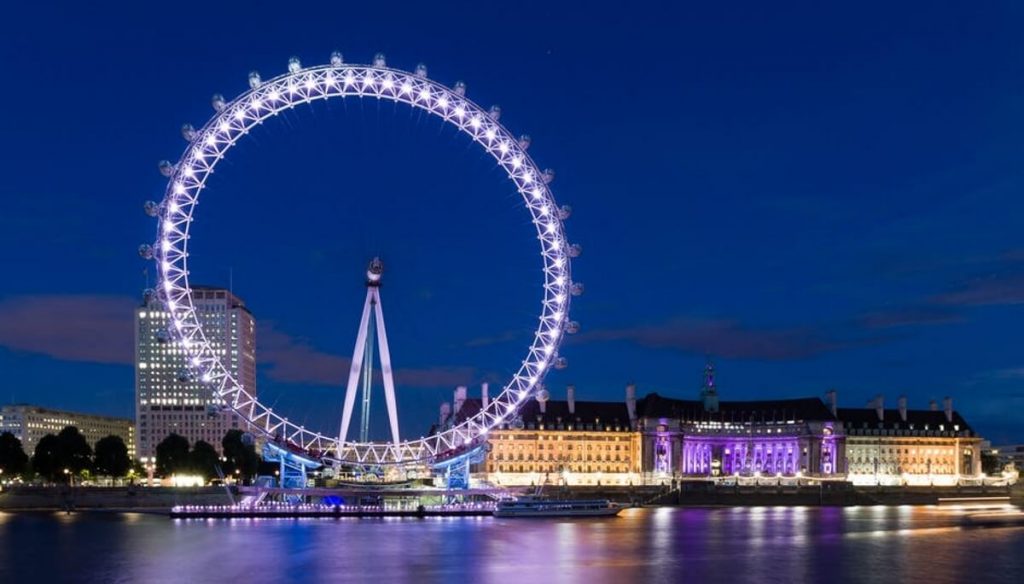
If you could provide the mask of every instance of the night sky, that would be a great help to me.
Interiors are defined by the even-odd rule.
[[[587,289],[571,310],[583,329],[561,349],[571,366],[547,378],[555,398],[575,382],[579,399],[621,399],[626,382],[667,396],[696,397],[706,354],[716,359],[722,399],[818,396],[835,387],[842,405],[861,406],[881,392],[892,407],[901,393],[920,409],[948,394],[971,423],[994,442],[1024,441],[1024,235],[1024,165],[1024,9],[1019,2],[789,3],[618,4],[494,3],[237,3],[141,3],[115,7],[5,5],[0,23],[0,108],[0,399],[127,416],[133,413],[132,314],[147,280],[136,248],[154,237],[155,223],[141,211],[145,199],[161,199],[165,181],[155,165],[182,153],[181,123],[204,124],[213,92],[231,97],[245,90],[249,70],[275,77],[293,54],[309,65],[324,63],[333,49],[362,64],[382,50],[391,66],[409,70],[422,60],[438,82],[466,81],[469,96],[482,105],[501,104],[505,125],[534,139],[530,152],[540,166],[556,169],[555,196],[575,209],[567,233],[585,249],[572,268]],[[202,195],[191,242],[191,282],[234,287],[258,319],[259,390],[265,401],[301,423],[335,432],[363,295],[367,259],[380,254],[387,265],[382,298],[398,380],[403,432],[421,435],[454,385],[504,382],[526,353],[540,307],[541,277],[536,235],[518,195],[482,149],[437,120],[392,103],[351,99],[298,108],[264,124],[230,153]]]

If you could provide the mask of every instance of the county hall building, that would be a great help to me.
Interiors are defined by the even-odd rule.
[[[815,397],[746,401],[720,401],[713,367],[709,362],[704,372],[704,382],[693,400],[650,394],[638,399],[635,386],[627,385],[623,402],[577,401],[575,386],[568,387],[565,400],[528,401],[516,416],[491,433],[485,458],[475,469],[478,478],[497,485],[619,485],[665,483],[675,480],[733,480],[738,477],[766,479],[810,479],[848,481],[856,485],[945,486],[976,483],[982,479],[980,455],[981,439],[947,398],[943,409],[910,410],[902,397],[896,410],[883,408],[881,395],[864,408],[838,408],[836,391],[829,391],[825,400]],[[467,398],[465,387],[459,387],[452,402],[441,405],[440,427],[451,426],[477,413],[487,402],[486,387],[480,399]]]

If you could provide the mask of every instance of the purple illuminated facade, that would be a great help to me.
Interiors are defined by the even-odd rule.
[[[818,398],[761,401],[719,402],[712,365],[708,364],[700,400],[677,400],[649,393],[638,405],[637,429],[643,433],[643,468],[657,476],[671,477],[760,476],[827,476],[845,473],[841,464],[845,442],[841,424],[830,409]]]
[[[687,475],[711,475],[716,469],[722,474],[750,474],[755,473],[793,475],[801,470],[799,441],[794,437],[762,438],[755,441],[733,436],[711,438],[691,437],[684,440],[681,473]]]
[[[833,475],[842,473],[839,462],[844,439],[836,434],[834,420],[797,420],[746,422],[739,424],[660,418],[656,420],[641,418],[641,430],[644,435],[645,468],[662,475],[704,476],[753,475],[777,476],[818,475]],[[725,402],[731,405],[749,407],[750,402]]]

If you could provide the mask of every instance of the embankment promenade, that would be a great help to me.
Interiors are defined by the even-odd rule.
[[[943,499],[962,497],[1009,497],[1016,505],[1024,505],[1024,484],[1011,487],[856,487],[846,484],[833,484],[825,488],[806,486],[798,488],[718,486],[705,484],[698,486],[684,484],[681,488],[673,490],[656,486],[616,487],[577,487],[566,489],[547,489],[544,494],[553,497],[584,498],[606,498],[613,501],[634,505],[689,506],[791,506],[918,505],[938,504]],[[0,511],[50,511],[81,510],[169,512],[172,507],[182,505],[225,505],[231,501],[223,487],[176,488],[172,487],[112,487],[22,486],[10,488],[0,494]]]

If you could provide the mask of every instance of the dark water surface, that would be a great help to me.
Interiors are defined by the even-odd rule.
[[[929,507],[628,509],[619,518],[600,520],[548,520],[479,518],[358,520],[171,520],[161,516],[134,514],[0,514],[0,582],[220,582],[230,584],[284,582],[514,582],[521,584],[556,582],[591,584],[641,582],[1024,582],[1024,528],[961,529],[953,512]]]

